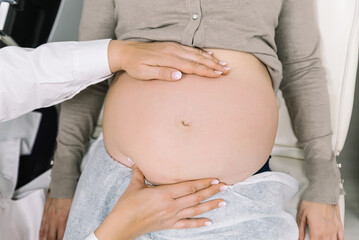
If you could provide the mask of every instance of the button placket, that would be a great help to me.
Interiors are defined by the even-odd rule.
[[[199,0],[187,0],[186,4],[187,6],[190,19],[187,26],[184,31],[181,38],[181,44],[191,46],[193,45],[194,37],[199,26],[201,21],[201,1]]]

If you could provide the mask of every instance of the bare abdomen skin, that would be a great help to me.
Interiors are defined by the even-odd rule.
[[[202,178],[214,177],[228,184],[232,184],[243,180],[252,175],[261,168],[269,156],[272,149],[277,128],[278,112],[274,93],[272,87],[270,77],[264,65],[251,54],[233,51],[212,49],[216,57],[228,63],[232,70],[228,75],[217,78],[209,78],[192,75],[184,75],[181,81],[169,82],[155,80],[151,81],[143,81],[132,78],[126,73],[117,74],[106,99],[103,122],[103,129],[105,146],[109,154],[116,160],[128,166],[126,156],[130,157],[139,167],[143,172],[148,181],[154,184],[165,184]]]

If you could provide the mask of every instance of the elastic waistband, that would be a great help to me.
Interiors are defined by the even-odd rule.
[[[270,158],[271,160],[271,155],[270,155],[266,162],[262,167],[262,168],[258,170],[255,174],[252,175],[254,175],[264,172],[271,171],[269,164]]]

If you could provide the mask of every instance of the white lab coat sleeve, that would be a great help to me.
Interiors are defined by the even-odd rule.
[[[59,103],[72,97],[90,85],[95,84],[108,78],[111,76],[108,60],[108,47],[110,39],[84,42],[61,42],[45,44],[35,49],[15,47],[7,47],[0,49],[0,121],[5,121],[11,119],[38,108],[50,106]]]
[[[95,235],[93,231],[85,240],[99,240]]]

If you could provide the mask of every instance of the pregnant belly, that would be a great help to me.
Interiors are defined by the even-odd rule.
[[[273,145],[277,128],[277,106],[269,75],[264,65],[251,54],[225,50],[211,49],[218,58],[228,63],[232,70],[229,74],[215,79],[190,75],[184,75],[182,80],[174,82],[156,81],[141,81],[133,78],[124,72],[117,74],[106,98],[103,122],[103,130],[105,146],[109,154],[116,160],[128,166],[127,156],[131,158],[143,172],[147,180],[154,184],[165,184],[201,178],[215,177],[229,185],[243,180],[252,175],[261,168],[269,156]]]

